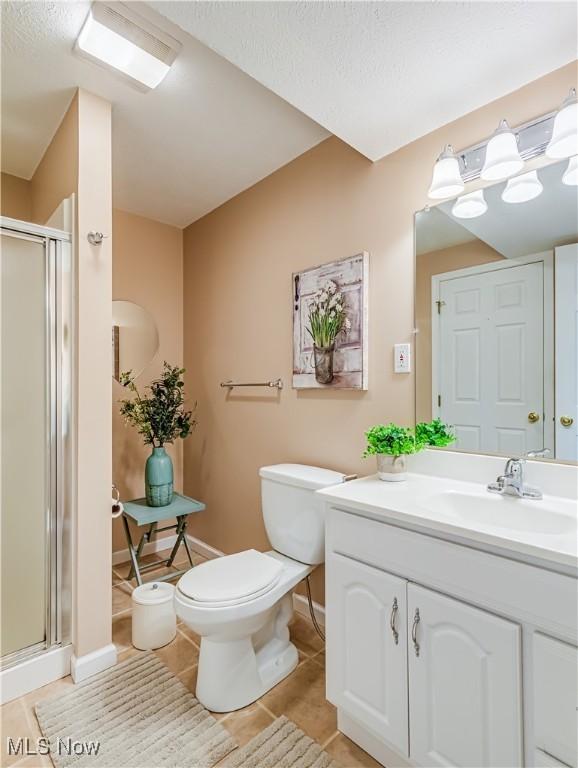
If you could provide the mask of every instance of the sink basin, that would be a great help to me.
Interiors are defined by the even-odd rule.
[[[482,494],[448,490],[434,493],[420,500],[420,506],[426,510],[457,524],[468,526],[481,526],[513,531],[527,531],[548,535],[565,535],[577,532],[577,520],[576,505],[569,500],[553,498],[541,500],[530,500],[488,493]]]

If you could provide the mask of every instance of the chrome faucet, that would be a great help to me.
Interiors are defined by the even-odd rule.
[[[542,492],[537,488],[525,484],[524,479],[524,472],[525,458],[509,458],[506,464],[504,474],[500,475],[495,482],[488,484],[487,490],[491,492],[503,495],[510,495],[521,498],[525,498],[538,500],[542,498]],[[542,453],[537,451],[528,453],[528,457],[536,456]]]
[[[535,458],[542,458],[547,457],[550,453],[550,449],[546,448],[530,451],[525,454],[525,457],[530,459]]]

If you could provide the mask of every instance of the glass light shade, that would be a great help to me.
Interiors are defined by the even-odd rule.
[[[488,206],[485,200],[483,190],[479,190],[459,197],[454,204],[451,212],[453,216],[457,218],[468,219],[475,218],[482,215],[488,210]]]
[[[569,159],[568,165],[566,170],[562,178],[563,183],[568,186],[578,186],[578,156],[574,156]]]
[[[150,88],[154,88],[159,85],[170,69],[169,65],[149,53],[95,19],[91,10],[77,40],[77,45],[81,50],[129,76]]]
[[[484,165],[480,174],[482,179],[489,181],[499,181],[507,178],[519,172],[523,167],[524,163],[519,153],[516,137],[514,133],[510,128],[506,120],[502,120],[499,126],[487,144]]]
[[[442,153],[438,158],[434,166],[432,180],[428,193],[429,199],[442,199],[455,196],[464,190],[464,183],[460,173],[459,163],[451,145],[447,145]]]
[[[543,192],[543,186],[538,177],[536,171],[530,171],[509,180],[501,196],[503,201],[509,203],[522,203],[538,197]]]
[[[560,110],[555,117],[552,136],[549,143],[546,148],[545,152],[548,157],[552,159],[561,159],[578,154],[578,102],[575,89],[571,89],[570,94],[564,102]]]

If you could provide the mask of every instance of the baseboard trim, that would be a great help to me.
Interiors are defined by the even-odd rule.
[[[293,603],[294,611],[299,614],[302,615],[308,619],[310,619],[310,610],[308,600],[306,596],[295,593],[293,593]],[[313,600],[313,609],[315,617],[319,625],[323,627],[325,626],[325,607]]]
[[[45,652],[36,657],[23,661],[11,668],[3,669],[0,673],[0,703],[4,704],[50,683],[67,676],[70,672],[71,667],[72,645],[65,645]]]
[[[70,673],[75,683],[78,683],[115,665],[117,661],[117,651],[115,645],[111,643],[92,652],[79,657],[72,655],[70,666]]]
[[[142,555],[146,555],[154,553],[173,546],[176,541],[177,536],[174,534],[160,539],[156,539],[144,545]],[[128,548],[127,548],[113,552],[112,557],[112,564],[113,566],[126,563],[130,560],[130,556]]]
[[[218,557],[222,557],[225,553],[197,538],[187,533],[187,540],[192,549],[197,553],[209,559],[213,559]]]

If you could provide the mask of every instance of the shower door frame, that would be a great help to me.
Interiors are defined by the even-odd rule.
[[[72,254],[72,233],[0,216],[0,232],[8,236],[39,243],[44,249],[46,284],[46,332],[45,336],[46,394],[46,444],[47,452],[45,530],[45,636],[43,641],[9,653],[1,658],[1,668],[5,670],[47,652],[72,643],[72,571],[73,527],[72,504],[74,481],[74,406],[73,379],[75,342],[73,301],[74,265]]]

